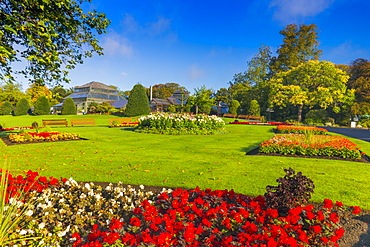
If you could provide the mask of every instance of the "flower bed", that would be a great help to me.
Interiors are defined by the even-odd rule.
[[[264,153],[276,153],[285,155],[290,154],[313,156],[335,156],[345,158],[356,159],[360,159],[363,154],[358,146],[347,139],[342,137],[336,136],[311,135],[307,136],[302,134],[289,134],[287,135],[277,135],[273,136],[270,140],[265,141],[261,143],[259,148],[259,152]]]
[[[75,140],[80,139],[79,135],[78,134],[70,133],[50,132],[39,132],[41,133],[33,132],[28,132],[26,133],[10,133],[8,136],[9,140],[14,143],[35,142],[53,141],[66,140]]]
[[[229,122],[229,124],[238,124],[255,125],[271,125],[280,126],[293,125],[292,123],[288,123],[272,122],[268,122],[264,123],[260,122],[240,122],[237,120],[233,122]]]
[[[222,119],[216,116],[211,116],[200,114],[197,115],[183,114],[156,113],[143,117],[139,118],[139,125],[136,131],[141,132],[153,133],[166,134],[212,134],[220,132],[224,129],[225,122]]]
[[[326,129],[317,127],[301,126],[277,126],[275,130],[276,130],[277,133],[298,133],[303,134],[308,133],[316,135],[323,135],[327,134],[328,131]]]
[[[135,127],[139,125],[139,122],[130,122],[124,123],[126,122],[121,123],[117,123],[113,122],[110,126],[111,127]]]
[[[1,128],[0,131],[4,131],[19,130],[23,130],[34,129],[41,128],[39,127],[12,127],[10,128]]]
[[[344,231],[339,222],[346,212],[359,213],[360,209],[356,207],[346,207],[340,202],[334,203],[326,198],[322,206],[304,205],[292,208],[282,216],[277,209],[267,208],[264,197],[260,196],[253,199],[241,194],[226,190],[201,190],[197,188],[193,190],[178,189],[171,191],[163,191],[159,196],[149,192],[136,191],[130,188],[125,189],[120,186],[114,187],[110,185],[105,190],[90,183],[80,185],[72,179],[64,179],[58,180],[52,177],[38,177],[37,173],[29,171],[25,177],[19,176],[15,177],[10,176],[8,189],[10,194],[19,190],[28,191],[27,202],[19,204],[20,209],[30,202],[32,206],[16,229],[8,233],[10,240],[26,236],[30,238],[30,242],[38,246],[106,246],[116,244],[120,246],[152,246],[258,246],[332,246],[343,236]]]

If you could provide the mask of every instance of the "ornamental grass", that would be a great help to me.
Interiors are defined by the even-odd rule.
[[[29,204],[29,211],[17,227],[8,232],[10,240],[28,236],[29,240],[22,240],[21,246],[116,246],[327,246],[336,245],[338,240],[343,236],[344,230],[340,224],[340,219],[350,213],[359,214],[359,207],[347,207],[340,203],[325,199],[323,205],[318,207],[309,204],[293,207],[285,214],[280,214],[278,209],[266,207],[266,199],[262,196],[252,198],[229,190],[194,189],[188,190],[184,189],[164,190],[158,195],[149,192],[137,191],[131,188],[123,188],[121,184],[115,186],[109,185],[104,189],[91,183],[79,184],[72,179],[56,179],[52,177],[39,177],[37,172],[28,171],[25,176],[8,176],[8,192],[23,190],[27,192],[27,197],[22,205],[26,205],[33,200],[37,202]],[[14,243],[7,246],[16,246]]]
[[[225,122],[220,118],[214,115],[210,116],[202,114],[193,115],[189,114],[158,113],[155,113],[150,115],[142,117],[138,119],[139,125],[136,131],[139,132],[151,133],[166,134],[178,135],[185,134],[213,134],[221,132],[224,130]]]
[[[360,159],[363,154],[358,146],[344,137],[336,136],[310,135],[298,134],[290,134],[286,135],[275,135],[270,139],[261,143],[259,147],[259,152],[264,153],[274,153],[286,155],[289,154],[297,155],[318,156],[334,156],[344,158],[356,159]]]

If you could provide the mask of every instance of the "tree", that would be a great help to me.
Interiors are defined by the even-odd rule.
[[[113,111],[115,108],[113,106],[106,102],[103,102],[103,103],[97,106],[96,108],[96,112],[105,113],[107,113]]]
[[[166,99],[172,96],[174,92],[179,91],[187,91],[185,87],[178,85],[180,84],[174,83],[166,83],[164,84],[157,84],[152,87],[152,97],[155,98],[162,99]]]
[[[150,109],[148,96],[147,96],[145,88],[140,84],[136,84],[131,91],[126,108],[125,113],[126,116],[130,117],[142,115],[146,115],[150,113]]]
[[[284,30],[280,31],[280,34],[283,35],[283,43],[277,51],[278,56],[272,58],[271,63],[271,67],[274,73],[276,73],[289,70],[300,65],[302,63],[306,62],[310,60],[318,60],[323,52],[318,49],[319,45],[318,38],[318,29],[315,24],[305,25],[307,24],[302,24],[298,26],[295,24],[291,24],[286,26]]]
[[[227,90],[229,89],[224,88],[220,88],[216,93],[214,96],[215,97],[215,101],[217,104],[220,103],[224,103],[229,105],[230,104],[232,99],[231,98],[231,93]]]
[[[231,85],[228,89],[232,99],[236,100],[240,103],[240,107],[239,111],[241,114],[245,113],[248,108],[249,103],[251,99],[253,96],[251,92],[252,91],[252,87],[249,84],[245,83],[236,83],[238,84]]]
[[[288,104],[298,106],[298,121],[301,122],[302,118],[302,110],[305,105],[310,106],[317,105],[325,109],[330,106],[338,107],[342,103],[349,104],[353,98],[353,90],[347,90],[346,84],[349,77],[345,72],[335,67],[333,63],[326,61],[321,61],[311,60],[285,72],[281,72],[275,75],[271,80],[274,85],[271,95],[270,103],[274,105],[286,107]]]
[[[36,101],[34,105],[34,114],[39,115],[48,115],[50,112],[50,104],[49,99],[45,96],[39,96]]]
[[[211,89],[207,89],[204,85],[199,88],[197,88],[195,89],[194,100],[195,112],[196,114],[201,113],[208,114],[211,112],[211,108],[214,104],[214,98],[211,98],[211,97],[213,93]]]
[[[227,111],[231,114],[237,115],[238,111],[239,106],[240,108],[240,103],[236,100],[231,100],[231,103],[229,107],[229,111]]]
[[[33,83],[26,91],[26,95],[29,96],[30,99],[32,103],[35,103],[40,96],[45,96],[49,100],[53,99],[52,98],[52,93],[45,85],[37,83]]]
[[[16,108],[14,114],[16,116],[26,115],[30,109],[30,105],[27,99],[25,98],[21,98],[18,102],[16,106]]]
[[[6,101],[2,103],[0,109],[1,115],[10,115],[12,112],[14,107],[13,106],[9,101]]]
[[[94,52],[100,55],[102,54],[102,48],[98,45],[98,41],[95,36],[106,32],[106,28],[110,22],[104,15],[95,11],[84,12],[80,6],[85,2],[91,2],[91,0],[81,0],[77,1],[65,0],[52,1],[48,0],[37,1],[19,0],[2,0],[0,6],[0,36],[1,40],[0,45],[0,62],[3,74],[0,74],[0,79],[7,79],[14,80],[13,74],[19,72],[28,78],[32,82],[42,83],[47,82],[68,82],[67,76],[69,70],[74,68],[76,64],[82,63],[84,58],[91,57]],[[12,72],[12,63],[26,60],[29,64],[22,70]]]
[[[260,116],[260,106],[257,100],[251,100],[250,105],[248,112],[249,115],[256,116]]]
[[[60,103],[64,100],[63,99],[74,92],[74,90],[73,88],[65,89],[65,88],[61,86],[57,86],[53,88],[50,91],[52,95],[51,104],[52,105]]]
[[[349,71],[350,75],[350,79],[348,81],[348,87],[355,90],[355,102],[351,109],[353,114],[365,115],[370,114],[370,102],[369,104],[370,98],[370,61],[360,58],[351,62]]]
[[[64,101],[62,105],[61,115],[76,115],[77,113],[77,109],[75,103],[71,97],[67,97]]]
[[[5,83],[5,85],[1,87],[0,88],[0,102],[7,101],[9,101],[14,107],[18,101],[22,98],[26,96],[24,94],[21,90],[21,84]]]

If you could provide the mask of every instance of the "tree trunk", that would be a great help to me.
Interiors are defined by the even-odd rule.
[[[297,121],[300,123],[302,120],[302,113],[303,105],[298,105],[298,111],[297,116],[298,114]]]

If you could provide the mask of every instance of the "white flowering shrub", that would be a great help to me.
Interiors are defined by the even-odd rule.
[[[225,123],[222,119],[214,115],[210,116],[202,114],[195,115],[185,114],[161,113],[155,113],[147,116],[142,117],[138,119],[139,125],[136,131],[141,132],[153,133],[168,134],[213,134],[218,133],[223,131]]]
[[[20,246],[70,246],[74,240],[72,237],[73,233],[77,232],[82,236],[87,236],[92,226],[97,223],[104,226],[108,226],[110,222],[108,219],[114,218],[124,220],[127,215],[144,200],[154,201],[157,195],[152,192],[145,192],[141,189],[137,190],[129,186],[126,188],[120,183],[116,186],[110,185],[105,188],[89,183],[81,185],[72,179],[69,180],[57,186],[51,186],[45,189],[42,192],[32,191],[29,201],[31,204],[24,220],[12,234],[13,238],[17,238],[28,235],[42,240],[34,241],[24,241]],[[36,204],[33,200],[37,200]]]

